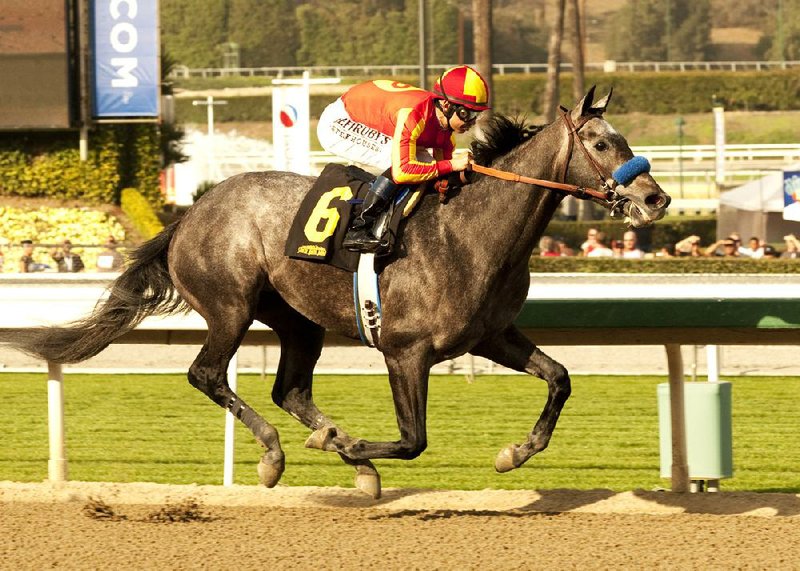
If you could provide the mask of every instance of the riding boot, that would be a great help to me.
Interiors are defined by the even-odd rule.
[[[375,236],[373,231],[375,222],[391,201],[394,196],[397,186],[392,180],[384,176],[378,176],[372,183],[365,197],[361,211],[353,222],[352,227],[346,235],[343,241],[343,245],[347,250],[362,252],[374,252],[381,244],[380,237]]]

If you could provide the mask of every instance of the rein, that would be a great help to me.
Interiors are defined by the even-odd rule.
[[[565,183],[533,178],[506,171],[483,166],[474,163],[470,163],[468,169],[478,173],[513,182],[519,182],[567,192],[574,194],[578,198],[586,199],[593,198],[607,201],[611,201],[611,190],[605,191],[596,190]]]
[[[576,142],[589,162],[594,168],[600,183],[600,188],[593,189],[567,183],[534,178],[473,163],[469,164],[467,168],[472,171],[499,179],[533,185],[569,193],[580,199],[599,201],[608,205],[612,216],[622,213],[622,205],[629,200],[620,196],[615,189],[619,183],[614,175],[608,176],[602,167],[591,155],[577,135],[578,131],[595,115],[586,115],[576,126],[569,116],[569,111],[562,107],[560,113],[568,132],[569,138],[569,147],[567,157],[564,163],[561,175],[562,180],[566,180],[567,172]],[[636,175],[649,169],[649,163],[645,167],[637,162],[636,167]],[[633,158],[629,163],[634,164]]]

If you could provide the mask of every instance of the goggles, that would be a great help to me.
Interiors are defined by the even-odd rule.
[[[459,105],[455,105],[455,114],[462,122],[467,123],[471,123],[476,121],[480,111],[475,110]]]

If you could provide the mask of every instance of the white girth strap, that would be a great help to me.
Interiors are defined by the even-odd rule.
[[[375,270],[375,255],[371,253],[360,254],[358,270],[354,275],[354,298],[356,319],[362,342],[369,347],[374,347],[378,345],[380,340],[381,316],[381,306],[378,280],[378,276]]]

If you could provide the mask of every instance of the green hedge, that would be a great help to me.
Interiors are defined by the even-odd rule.
[[[128,217],[142,237],[147,240],[155,236],[164,228],[153,210],[151,205],[140,192],[132,188],[127,188],[122,190],[121,195],[121,207],[123,211]]]
[[[609,258],[564,257],[559,258],[533,256],[529,264],[530,271],[536,273],[658,273],[681,274],[754,274],[758,273],[781,274],[797,273],[800,268],[799,260],[789,259],[764,259],[694,258],[686,257],[641,259],[637,260]]]
[[[162,200],[159,181],[160,171],[160,156],[157,125],[105,125],[90,132],[88,161],[80,161],[77,132],[0,133],[0,195],[63,199],[79,199],[88,204],[118,203],[121,189],[129,186],[138,188],[151,204],[160,207]]]
[[[653,114],[700,113],[711,111],[714,99],[728,110],[777,111],[800,109],[800,74],[794,71],[735,72],[692,72],[588,73],[585,78],[585,86],[597,85],[597,92],[600,96],[613,87],[614,91],[612,107],[615,114],[638,112]],[[522,75],[515,74],[494,77],[495,107],[506,114],[537,113],[541,106],[546,80],[543,74]],[[569,106],[572,98],[571,74],[562,74],[560,82],[561,102]]]
[[[656,114],[702,113],[710,111],[714,99],[728,110],[779,111],[800,109],[800,75],[795,71],[762,71],[645,72],[591,73],[585,75],[586,86],[597,85],[599,94],[604,94],[613,86],[614,94],[612,106],[614,114],[637,112]],[[546,81],[545,74],[508,74],[494,76],[493,107],[499,112],[510,115],[539,115]],[[226,97],[228,104],[215,108],[215,119],[221,122],[244,121],[271,121],[271,96],[266,96]],[[206,110],[204,106],[192,106],[192,99],[177,99],[176,114],[180,122],[206,123]],[[561,101],[565,105],[572,106],[572,74],[562,74],[560,82]],[[311,95],[311,117],[318,117],[324,107],[335,99],[336,95]],[[229,79],[208,80],[207,87],[224,87]],[[418,84],[418,77],[394,77],[399,81]],[[264,78],[256,78],[253,83],[264,86]],[[354,82],[371,78],[348,78],[347,83]]]

